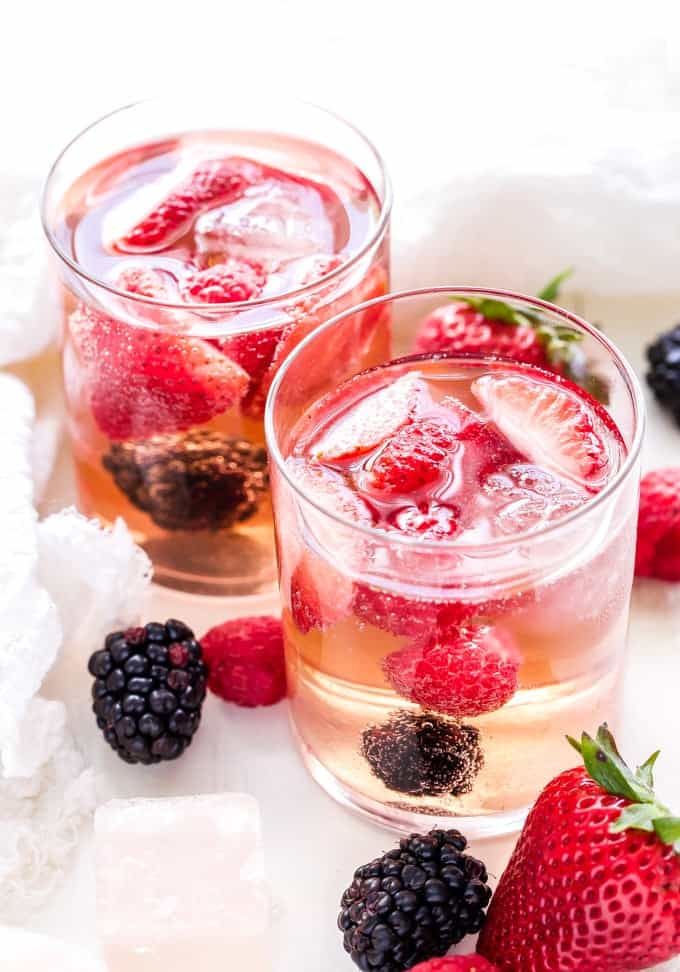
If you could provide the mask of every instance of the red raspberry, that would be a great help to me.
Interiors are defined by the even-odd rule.
[[[351,612],[353,589],[352,581],[308,552],[305,552],[301,560],[293,572],[290,584],[290,604],[293,621],[302,633],[306,634],[315,629],[324,630],[341,621]]]
[[[411,972],[499,972],[498,967],[481,956],[473,954],[446,957],[433,959],[419,964],[412,968]]]
[[[466,353],[493,354],[534,365],[551,368],[546,352],[535,330],[530,326],[524,326],[487,318],[479,311],[463,302],[451,302],[430,314],[420,325],[414,348],[417,353]]]
[[[413,638],[424,638],[429,636],[434,629],[446,630],[461,623],[480,612],[480,606],[468,603],[451,601],[418,600],[358,583],[355,588],[353,604],[353,610],[358,619],[395,635]]]
[[[203,161],[190,175],[180,182],[164,200],[115,244],[117,248],[125,252],[142,252],[164,249],[182,237],[188,230],[196,217],[205,209],[230,202],[241,196],[247,187],[261,177],[261,168],[254,163],[234,157]]]
[[[412,422],[401,429],[390,439],[379,455],[366,478],[366,484],[369,489],[388,494],[400,493],[409,495],[437,480],[442,475],[442,466],[447,458],[457,447],[455,430],[439,421],[423,418]]]
[[[185,300],[209,303],[226,303],[247,301],[259,296],[266,283],[266,276],[261,266],[255,262],[236,259],[229,259],[224,262],[190,274],[183,280],[181,289]]]
[[[251,707],[274,704],[284,698],[286,693],[286,677],[281,619],[269,616],[257,616],[230,620],[211,629],[201,640],[204,658],[209,670],[208,686],[217,695],[240,706]]]
[[[520,655],[510,634],[496,628],[483,625],[471,625],[448,631],[424,643],[416,643],[387,656],[383,665],[387,680],[399,694],[425,708],[459,718],[478,716],[499,709],[511,699],[517,690]]]
[[[680,582],[680,468],[666,468],[649,472],[642,480],[638,526],[635,572],[637,576],[652,577],[668,581]]]

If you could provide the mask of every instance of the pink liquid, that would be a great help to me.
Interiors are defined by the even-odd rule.
[[[63,291],[65,383],[81,510],[110,522],[121,514],[153,558],[156,579],[172,586],[207,593],[246,593],[270,585],[274,570],[272,525],[262,421],[267,390],[282,359],[320,322],[350,306],[387,290],[387,254],[384,245],[354,265],[346,265],[374,235],[380,212],[380,201],[364,176],[351,162],[319,145],[278,135],[234,131],[195,133],[126,150],[85,172],[64,196],[56,237],[61,248],[86,272],[115,291],[69,276]],[[389,339],[385,318],[374,318],[352,351],[360,365],[372,364]],[[226,165],[235,171],[236,192],[199,195],[209,180],[205,174]],[[141,238],[138,231],[172,209],[175,214],[159,235]],[[140,324],[155,329],[140,353]],[[236,276],[225,291],[220,282],[225,271]]]
[[[293,721],[309,766],[320,781],[342,799],[396,826],[413,827],[420,815],[483,817],[500,814],[510,828],[547,779],[570,762],[563,738],[605,719],[616,724],[635,532],[634,516],[573,518],[612,480],[625,460],[625,445],[607,412],[588,395],[550,375],[521,365],[445,359],[408,359],[363,374],[317,404],[293,432],[287,472],[316,504],[349,524],[343,527],[311,506],[296,518],[285,486],[277,486],[285,621]],[[480,654],[491,645],[503,667],[500,689],[485,693],[475,681]],[[524,421],[506,423],[507,403],[496,390],[520,394]],[[469,697],[461,695],[460,677],[471,664]],[[412,430],[435,429],[435,445]],[[460,640],[482,640],[459,655]],[[402,669],[406,658],[419,667]],[[562,531],[544,532],[562,522]],[[535,412],[526,404],[541,401]]]

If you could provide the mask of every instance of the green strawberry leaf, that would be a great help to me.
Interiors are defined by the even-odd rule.
[[[679,855],[680,853],[680,817],[675,817],[668,816],[658,818],[654,820],[654,829],[657,835],[666,844],[670,844]]]
[[[547,302],[554,303],[560,292],[562,284],[574,273],[573,268],[567,268],[553,278],[541,289],[537,295],[538,298]]]
[[[641,766],[636,769],[636,776],[647,786],[652,790],[654,786],[653,769],[655,764],[660,754],[660,750],[656,750]]]
[[[606,723],[599,727],[594,739],[584,731],[579,741],[567,736],[568,741],[582,757],[588,774],[606,792],[630,801],[610,827],[611,833],[619,833],[629,829],[636,829],[656,834],[662,842],[673,847],[676,853],[680,854],[680,817],[673,816],[670,810],[658,800],[653,788],[653,770],[660,751],[655,752],[633,773],[621,756],[613,736]]]

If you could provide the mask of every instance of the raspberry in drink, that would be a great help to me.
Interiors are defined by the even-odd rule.
[[[387,823],[408,830],[434,816],[465,817],[468,830],[490,834],[515,827],[554,766],[566,760],[562,738],[587,719],[617,721],[635,541],[639,397],[634,380],[609,346],[584,324],[569,323],[589,366],[589,385],[599,388],[608,406],[555,368],[486,355],[413,354],[352,374],[310,404],[303,377],[316,341],[335,340],[352,319],[350,312],[319,331],[292,358],[275,384],[269,420],[291,712],[305,758],[316,778],[337,797]],[[399,350],[410,351],[426,294],[392,296]],[[557,315],[557,310],[538,306],[535,314]]]
[[[112,115],[81,135],[61,156],[50,178],[45,201],[45,223],[57,255],[62,285],[64,380],[81,509],[110,522],[122,514],[153,559],[157,581],[203,593],[248,593],[272,583],[273,543],[263,416],[266,396],[280,364],[304,336],[329,317],[360,301],[386,293],[387,281],[386,223],[389,195],[379,157],[356,131],[318,110],[299,105],[287,135],[284,111],[275,130],[257,126],[257,112],[232,127],[223,115],[218,125],[171,128],[157,102]],[[343,346],[328,348],[318,367],[349,358],[366,367],[378,360],[389,339],[386,317],[368,314]],[[312,136],[319,129],[329,138],[323,145]]]

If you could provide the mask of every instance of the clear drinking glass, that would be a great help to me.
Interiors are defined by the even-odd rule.
[[[469,289],[441,288],[389,295],[338,315],[306,339],[288,359],[272,385],[265,421],[270,458],[292,722],[305,763],[316,780],[337,800],[387,826],[401,830],[430,829],[435,818],[462,819],[468,836],[494,836],[517,828],[542,786],[570,762],[564,736],[606,720],[615,727],[619,716],[635,544],[643,402],[634,372],[603,333],[563,309],[516,294]],[[360,371],[352,361],[335,361],[332,371],[316,366],[324,348],[345,343],[363,314],[389,309],[394,342],[379,364],[400,358],[399,374],[427,368],[440,374],[479,375],[508,367],[497,358],[413,356],[416,327],[425,315],[454,296],[490,298],[578,334],[580,368],[620,431],[621,464],[597,495],[545,525],[487,541],[425,540],[358,522],[341,508],[331,509],[314,476],[301,476],[293,454],[317,402]],[[427,638],[444,626],[484,624],[512,639],[519,667],[517,689],[507,703],[471,718],[456,719],[404,695],[389,674],[390,661],[413,649],[414,631]],[[360,378],[367,389],[382,370],[377,369]],[[437,773],[451,773],[459,782],[439,784]],[[419,766],[430,782],[420,786]]]
[[[153,561],[156,582],[183,590],[208,594],[248,594],[269,587],[275,580],[274,543],[263,422],[266,393],[283,358],[304,336],[337,312],[388,291],[388,234],[392,190],[381,157],[355,127],[316,106],[275,97],[264,99],[185,96],[153,100],[123,108],[99,120],[76,137],[58,157],[48,177],[43,200],[43,224],[54,253],[59,285],[58,311],[63,323],[63,372],[80,510],[109,522],[122,515]],[[388,325],[382,309],[366,316],[351,342],[323,349],[324,361],[345,355],[360,367],[387,352]],[[247,187],[232,206],[216,193],[215,170],[224,158],[234,159]],[[234,259],[256,262],[244,289],[230,289],[228,302],[214,286],[214,273],[232,272]],[[159,205],[173,194],[171,219],[179,219],[174,237],[158,219]],[[144,240],[125,233],[136,222],[151,232]],[[195,205],[185,226],[186,205]],[[152,210],[157,223],[142,220]]]

